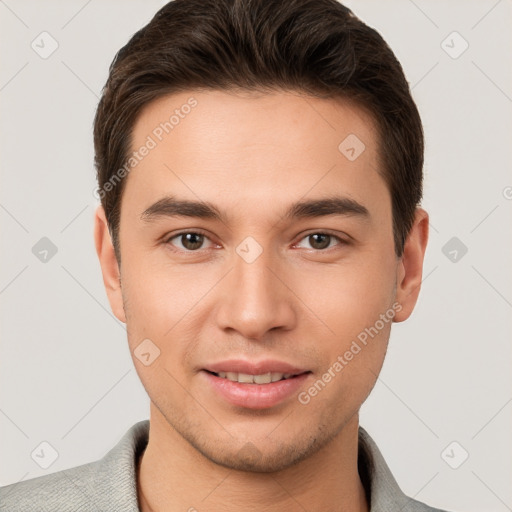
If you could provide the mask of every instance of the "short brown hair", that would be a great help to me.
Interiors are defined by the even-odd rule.
[[[401,257],[405,241],[414,221],[415,210],[422,196],[424,138],[421,120],[400,64],[383,38],[354,15],[351,10],[335,0],[173,0],[160,9],[149,23],[135,34],[113,59],[94,121],[95,163],[100,194],[117,258],[120,264],[119,229],[121,196],[126,179],[124,172],[117,186],[107,186],[118,170],[125,166],[130,150],[133,129],[137,116],[149,102],[168,94],[195,89],[242,89],[258,91],[287,90],[304,92],[313,96],[351,99],[374,115],[379,131],[379,155],[382,161],[381,172],[392,197],[393,231],[396,255]]]

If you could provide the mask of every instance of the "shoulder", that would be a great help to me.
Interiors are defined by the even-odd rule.
[[[117,510],[138,512],[136,484],[136,460],[147,444],[149,421],[145,420],[133,425],[116,445],[100,460],[39,477],[5,486],[0,488],[0,512],[99,512]]]
[[[101,465],[101,460],[91,463],[5,486],[0,488],[0,512],[25,512],[54,510],[60,512],[78,510],[92,510],[94,502],[94,487],[95,477]]]
[[[431,507],[424,503],[409,497],[403,493],[383,457],[375,442],[367,432],[361,427],[359,427],[359,445],[358,464],[361,477],[371,504],[371,512],[386,512],[392,510],[404,512],[449,512],[444,510]]]
[[[443,509],[434,508],[422,502],[420,502],[409,497],[405,497],[404,504],[404,508],[403,506],[402,512],[450,512]]]

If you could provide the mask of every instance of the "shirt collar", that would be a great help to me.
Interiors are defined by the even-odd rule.
[[[359,427],[359,436],[358,467],[360,476],[367,495],[367,500],[369,495],[370,512],[406,511],[412,503],[418,503],[403,493],[375,442],[364,428]]]
[[[118,508],[130,512],[139,512],[137,497],[137,464],[140,456],[147,445],[149,434],[149,420],[143,420],[132,426],[124,435],[117,445],[112,448],[101,460],[98,468],[97,481],[100,488],[96,494],[99,498],[98,506],[102,505],[106,509],[114,503],[119,504]],[[415,501],[403,494],[375,442],[363,428],[359,427],[358,469],[370,506],[370,512],[382,512],[406,510],[407,505]]]

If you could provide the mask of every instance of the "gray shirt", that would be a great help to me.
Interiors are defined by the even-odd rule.
[[[149,419],[134,424],[116,445],[100,460],[58,472],[9,485],[0,488],[0,512],[139,512],[136,479],[137,461],[147,445],[149,432]],[[432,508],[403,494],[375,443],[363,428],[359,426],[359,450],[358,465],[361,478],[371,505],[371,512],[443,512],[438,509]]]

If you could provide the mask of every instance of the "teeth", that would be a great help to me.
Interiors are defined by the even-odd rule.
[[[254,376],[247,374],[239,373],[238,376],[238,382],[243,383],[254,383]]]
[[[278,381],[284,379],[290,378],[293,374],[285,374],[277,372],[269,372],[265,374],[255,375],[246,374],[242,373],[230,372],[218,372],[218,376],[222,378],[226,378],[231,381],[235,382],[244,383],[248,383],[265,384]]]
[[[261,375],[255,375],[253,378],[254,383],[259,384],[266,384],[271,382],[272,381],[271,377],[271,373],[269,371],[269,373]]]
[[[271,375],[271,381],[274,382],[281,380],[281,379],[284,375],[280,373],[272,372]]]

